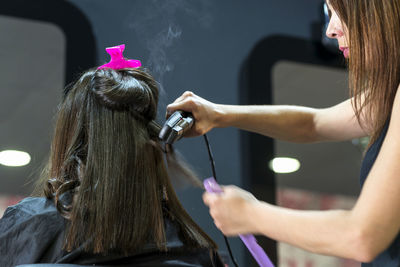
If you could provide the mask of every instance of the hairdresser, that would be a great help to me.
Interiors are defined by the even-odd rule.
[[[205,193],[203,198],[217,227],[227,235],[236,235],[246,233],[261,234],[282,242],[288,243],[315,253],[348,258],[363,262],[363,266],[400,266],[400,95],[398,91],[400,80],[400,0],[327,0],[331,19],[326,34],[338,41],[338,46],[347,60],[349,71],[349,83],[351,94],[349,99],[332,107],[321,109],[296,106],[240,106],[215,104],[187,91],[166,108],[169,113],[177,109],[192,112],[196,122],[188,136],[197,136],[219,127],[235,127],[274,138],[297,143],[307,143],[327,141],[340,141],[369,136],[370,142],[363,161],[360,174],[362,191],[354,207],[350,210],[310,211],[299,211],[275,206],[258,200],[251,194],[234,186],[223,187],[224,194],[218,195]]]

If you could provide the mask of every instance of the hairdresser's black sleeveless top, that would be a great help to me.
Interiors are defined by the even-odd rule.
[[[378,255],[376,259],[370,263],[363,263],[362,267],[400,267],[400,235],[398,235],[391,245],[384,251],[379,255]],[[380,150],[388,129],[389,122],[387,122],[379,137],[370,147],[367,151],[363,160],[360,173],[360,183],[362,187],[376,159]]]

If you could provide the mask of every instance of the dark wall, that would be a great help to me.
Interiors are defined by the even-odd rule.
[[[123,43],[127,45],[125,56],[142,60],[145,66],[151,69],[162,85],[164,91],[159,110],[159,120],[161,121],[165,112],[165,106],[186,90],[192,90],[197,94],[213,102],[232,104],[240,104],[239,79],[241,68],[252,49],[261,40],[272,35],[284,35],[308,39],[312,38],[312,24],[320,19],[321,0],[253,0],[249,1],[207,0],[150,0],[135,1],[129,0],[68,0],[84,13],[92,24],[97,43],[98,65],[108,59],[104,51],[105,47]],[[235,129],[215,129],[209,135],[214,154],[220,183],[242,185],[242,159],[239,132]],[[201,190],[189,188],[179,193],[185,206],[200,225],[217,240],[221,249],[226,250],[220,236],[201,201]],[[177,146],[186,158],[194,167],[202,178],[212,176],[205,147],[201,138],[182,140]],[[245,266],[245,253],[239,240],[233,239],[232,243],[235,255],[241,266]],[[271,55],[276,51],[270,51]]]

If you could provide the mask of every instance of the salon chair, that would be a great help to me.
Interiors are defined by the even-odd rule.
[[[25,264],[14,266],[17,267],[151,267],[158,266],[151,263],[149,264],[136,264],[108,265],[102,265],[92,264],[88,265],[70,264],[46,264],[40,263],[38,264]],[[191,263],[185,264],[175,264],[174,261],[172,261],[162,266],[177,267],[181,267],[185,266],[186,267],[199,267],[199,265],[195,264],[189,264]]]
[[[128,265],[102,265],[92,264],[88,265],[70,264],[25,264],[21,265],[14,266],[16,267],[137,267],[135,266],[142,267],[148,267],[152,266],[153,267],[155,265],[134,265],[136,264]],[[175,265],[168,265],[172,267]]]
[[[103,265],[87,265],[69,264],[25,264],[21,265],[18,265],[14,267],[84,267],[91,266],[102,267],[106,267]],[[112,266],[106,266],[109,267],[114,267]]]
[[[90,266],[101,267],[117,267],[115,266],[123,267],[127,267],[130,265],[106,265],[108,266],[102,265],[87,265],[69,264],[44,264],[38,263],[40,264],[28,264],[18,265],[14,267],[86,267]]]
[[[125,264],[121,265],[102,265],[92,264],[88,265],[70,264],[46,264],[41,263],[37,264],[28,264],[18,265],[14,267],[135,267],[133,266],[143,267],[147,266],[149,267],[154,265],[137,265],[133,264],[129,265]],[[171,267],[173,266],[172,264]]]
[[[16,267],[137,267],[152,267],[155,265],[139,265],[135,264],[111,265],[102,265],[92,264],[88,265],[70,264],[25,264],[21,265],[14,266]],[[172,267],[175,265],[167,265]],[[186,265],[189,267],[191,266],[191,265]],[[196,266],[194,265],[192,265],[194,267]],[[178,265],[181,266],[183,265]]]

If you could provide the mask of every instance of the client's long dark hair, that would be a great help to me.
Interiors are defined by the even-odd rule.
[[[157,134],[149,124],[156,116],[158,97],[157,83],[143,68],[114,70],[108,68],[99,70],[89,70],[67,91],[59,108],[49,162],[41,183],[45,196],[54,200],[58,210],[65,217],[69,219],[65,247],[68,251],[83,245],[86,251],[97,253],[106,253],[112,251],[119,251],[125,254],[140,250],[148,242],[155,243],[159,250],[166,250],[166,238],[164,230],[164,216],[168,216],[180,226],[184,242],[187,247],[217,248],[215,244],[193,221],[181,205],[171,185],[164,162],[162,149],[157,139]]]

